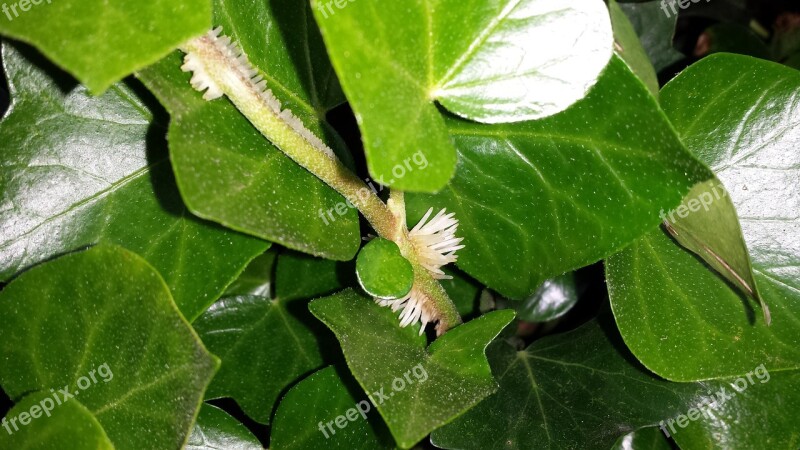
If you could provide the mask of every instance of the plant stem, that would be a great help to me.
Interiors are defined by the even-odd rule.
[[[371,189],[332,154],[315,146],[269,103],[263,92],[235,60],[231,62],[231,55],[219,46],[214,37],[207,34],[190,41],[182,46],[183,51],[194,56],[203,66],[203,70],[246,118],[269,140],[289,157],[342,195],[359,210],[379,235],[398,244],[403,254],[413,265],[415,277],[415,285],[431,301],[441,317],[437,329],[439,334],[459,324],[461,320],[454,305],[442,287],[419,262],[413,244],[409,239],[405,219],[405,206],[402,192],[393,190],[388,206]]]

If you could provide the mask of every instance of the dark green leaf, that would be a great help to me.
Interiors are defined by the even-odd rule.
[[[313,301],[310,306],[312,313],[325,323],[337,336],[350,369],[364,390],[369,393],[400,447],[408,449],[433,430],[449,422],[495,391],[497,386],[492,376],[484,354],[485,347],[513,318],[513,312],[509,310],[494,312],[454,328],[426,348],[426,337],[418,334],[415,328],[400,328],[395,314],[388,308],[380,307],[373,301],[349,290],[327,298]]]
[[[250,295],[265,297],[270,297],[274,289],[273,283],[277,253],[277,249],[270,249],[269,251],[255,258],[238,277],[227,289],[224,296]]]
[[[609,0],[608,5],[614,33],[615,43],[615,51],[626,63],[633,72],[637,75],[657,98],[660,87],[654,67],[640,41],[636,31],[617,1],[613,0]]]
[[[442,188],[452,176],[456,158],[444,121],[434,102],[463,117],[490,123],[536,119],[559,112],[581,98],[595,82],[611,53],[612,39],[608,16],[600,0],[577,1],[573,0],[544,4],[533,0],[509,1],[469,0],[337,2],[316,0],[315,14],[345,91],[359,120],[370,172],[378,182],[406,190],[431,192]],[[421,153],[431,166],[398,177],[397,167],[402,167]]]
[[[12,399],[17,399],[26,393],[51,389],[69,391],[97,420],[117,450],[145,448],[176,449],[182,446],[191,429],[205,390],[219,363],[206,349],[177,309],[164,282],[155,270],[138,256],[118,247],[99,246],[82,253],[66,256],[27,271],[8,285],[0,294],[4,326],[0,330],[0,383]]]
[[[23,0],[2,5],[3,14],[0,18],[0,33],[34,44],[50,59],[74,75],[95,94],[99,94],[130,73],[155,62],[187,40],[206,31],[210,27],[211,10],[209,0],[154,0],[142,1],[74,0]]]
[[[762,320],[756,320],[754,305],[659,232],[655,232],[619,255],[609,259],[607,273],[615,315],[621,331],[632,351],[650,369],[669,379],[692,380],[738,375],[763,362],[776,369],[800,367],[800,353],[797,349],[800,327],[795,319],[800,313],[800,225],[797,214],[800,209],[800,153],[795,151],[798,134],[800,72],[776,64],[744,56],[721,54],[708,57],[685,71],[665,88],[662,95],[664,106],[689,148],[716,171],[718,177],[725,185],[738,212],[744,239],[749,250],[759,292],[771,311],[773,325],[767,329]],[[702,242],[717,240],[722,229],[714,226],[696,237]]]
[[[209,387],[206,398],[211,399],[225,397],[233,398],[251,418],[261,423],[269,423],[272,412],[281,392],[303,375],[322,366],[322,359],[315,336],[306,324],[310,321],[305,307],[306,301],[287,301],[251,296],[241,296],[222,299],[210,307],[193,325],[211,352],[222,358],[222,367]]]
[[[520,299],[530,295],[544,280],[593,263],[623,248],[659,222],[658,210],[676,206],[693,185],[713,177],[682,145],[653,98],[622,61],[615,56],[602,78],[588,96],[563,113],[546,119],[518,124],[489,126],[449,119],[448,126],[459,151],[459,162],[456,176],[446,190],[434,195],[406,195],[411,225],[431,207],[455,212],[466,247],[459,251],[459,267],[483,283],[508,297]]]
[[[0,448],[11,450],[25,449],[30,450],[51,450],[57,448],[61,450],[113,450],[114,446],[106,435],[102,427],[92,413],[76,399],[57,406],[51,392],[36,392],[25,397],[9,411],[2,423],[4,429],[0,429]]]
[[[800,316],[800,304],[781,292],[779,286],[771,285],[763,274],[756,274],[756,280],[772,312],[772,326],[767,326],[757,309],[757,305],[694,255],[676,244],[664,231],[658,228],[606,262],[608,285],[616,322],[629,348],[644,365],[657,374],[673,381],[689,381],[738,376],[766,361],[771,369],[800,368],[800,327],[794,317]]]
[[[678,0],[655,0],[642,2],[619,3],[620,8],[626,13],[638,35],[643,46],[657,73],[685,57],[673,47],[673,42],[678,14],[673,12],[673,8],[679,13]]]
[[[672,448],[664,434],[660,429],[653,427],[645,427],[630,433],[618,439],[618,440],[610,450],[671,450]]]
[[[203,403],[194,428],[185,448],[187,450],[249,450],[264,449],[258,440],[249,431],[246,427],[222,410],[207,404]]]
[[[376,238],[363,247],[359,253],[356,264],[356,271],[360,285],[370,296],[386,299],[396,299],[404,296],[410,291],[414,280],[414,273],[410,262],[403,257],[398,246],[394,242],[380,238]]]
[[[170,129],[170,152],[181,193],[190,209],[198,215],[243,232],[276,242],[299,251],[338,260],[352,260],[360,245],[358,214],[353,208],[346,208],[331,221],[326,218],[326,211],[339,211],[345,204],[344,198],[286,156],[268,141],[225,99],[207,102],[189,84],[190,76],[180,71],[181,62],[178,54],[174,54],[138,75],[167,107],[173,119]],[[342,97],[319,37],[313,26],[307,4],[303,2],[275,1],[254,4],[249,1],[235,0],[215,3],[215,22],[224,26],[225,32],[240,44],[279,100],[302,120],[310,130],[328,142],[346,164],[351,160],[338,137],[324,122],[325,109],[340,102]]]
[[[7,44],[3,44],[3,61],[9,80],[12,103],[6,116],[0,124],[0,144],[3,154],[0,185],[0,279],[6,280],[30,266],[53,257],[98,242],[111,242],[138,252],[158,269],[167,282],[180,309],[191,320],[213,302],[251,259],[266,249],[268,244],[198,219],[189,214],[181,200],[172,176],[161,129],[152,123],[153,117],[146,105],[125,85],[116,85],[103,96],[93,98],[81,87],[62,75],[52,79],[39,65],[35,57],[26,56]],[[59,74],[54,68],[49,73]]]
[[[698,389],[694,384],[681,385],[661,380],[634,363],[615,331],[604,329],[596,322],[591,322],[572,332],[539,340],[525,350],[517,351],[503,341],[494,342],[487,351],[492,370],[501,386],[498,391],[449,425],[433,432],[432,441],[438,447],[452,449],[515,449],[546,448],[609,449],[619,436],[644,426],[656,425],[663,419],[685,411],[684,406]]]
[[[391,449],[395,447],[387,429],[368,397],[348,375],[344,381],[333,366],[315,373],[292,388],[283,399],[276,413],[271,438],[271,450],[354,450]]]
[[[577,281],[574,273],[570,273],[545,281],[534,293],[519,304],[515,306],[519,319],[528,322],[546,322],[557,318],[567,313],[577,303],[579,296]]]
[[[347,286],[356,286],[354,265],[350,262],[339,262],[317,258],[290,251],[281,253],[277,260],[276,277],[276,297],[285,300],[303,299],[307,300],[336,292]]]

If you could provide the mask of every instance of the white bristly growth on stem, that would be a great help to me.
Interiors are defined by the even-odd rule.
[[[455,236],[458,226],[458,220],[454,218],[454,213],[447,214],[444,208],[428,222],[434,208],[430,208],[416,226],[408,232],[409,241],[415,250],[419,264],[435,279],[452,279],[441,270],[443,266],[457,261],[456,251],[465,247],[461,243],[463,239]],[[401,328],[417,322],[421,323],[419,334],[423,333],[427,323],[438,320],[436,312],[431,310],[427,297],[423,291],[417,288],[416,280],[410,292],[403,297],[393,300],[375,299],[382,306],[391,307],[394,312],[402,309],[400,316]]]
[[[456,251],[462,249],[465,245],[459,245],[464,239],[455,237],[458,226],[458,221],[453,213],[447,214],[444,208],[432,219],[426,223],[433,211],[431,207],[417,225],[409,231],[409,238],[417,250],[420,262],[436,279],[451,279],[452,277],[445,275],[441,268],[446,265],[457,261]]]
[[[281,110],[281,103],[267,86],[267,83],[256,68],[252,65],[241,47],[227,36],[221,35],[222,27],[220,26],[207,33],[207,37],[227,59],[235,64],[234,72],[247,81],[253,91],[257,92],[265,104],[286,123],[314,147],[332,158],[336,158],[332,150],[315,135],[288,109]],[[188,53],[181,68],[185,72],[192,72],[191,84],[197,90],[201,92],[205,91],[203,98],[208,101],[216,99],[224,95],[223,89],[215,82],[213,77],[207,72],[205,64],[197,54]]]
[[[427,323],[438,322],[436,329],[439,335],[462,322],[458,312],[437,279],[449,278],[440,270],[442,266],[456,261],[455,251],[463,247],[455,234],[458,224],[453,215],[442,211],[429,221],[432,210],[409,232],[405,226],[405,208],[401,192],[392,190],[392,194],[396,200],[392,210],[367,185],[339,161],[331,149],[313,133],[288,109],[281,110],[281,104],[270,89],[257,68],[252,65],[242,48],[222,33],[219,27],[184,44],[181,48],[186,54],[182,70],[192,72],[191,85],[197,90],[204,93],[203,98],[209,102],[226,95],[240,112],[271,142],[293,160],[341,194],[361,212],[380,236],[396,242],[414,269],[414,280],[412,289],[404,298],[379,302],[401,312],[401,326],[407,326],[420,320],[422,333]]]

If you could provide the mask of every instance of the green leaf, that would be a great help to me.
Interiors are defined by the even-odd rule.
[[[273,248],[252,260],[245,269],[239,276],[226,290],[224,296],[232,296],[249,295],[265,297],[271,296],[273,289],[273,283],[277,251]]]
[[[482,286],[476,281],[457,269],[453,268],[443,267],[442,269],[445,274],[453,278],[438,280],[447,293],[449,298],[453,301],[459,314],[464,320],[476,317],[479,313],[479,302],[482,290]]]
[[[466,247],[459,251],[459,268],[507,297],[520,299],[528,296],[547,279],[593,263],[621,249],[657,225],[659,209],[676,206],[693,185],[713,177],[681,144],[653,97],[618,57],[614,57],[603,76],[587,97],[563,113],[539,121],[493,126],[480,125],[458,120],[448,120],[448,126],[459,151],[459,166],[455,177],[446,190],[434,195],[416,194],[406,196],[409,224],[416,223],[428,208],[448,208],[463,225],[458,229]]]
[[[277,261],[276,274],[276,296],[281,299],[286,300],[302,299],[309,300],[313,298],[332,294],[348,286],[354,287],[356,285],[354,264],[350,262],[339,262],[312,257],[295,252],[288,251],[280,254]]]
[[[413,269],[409,261],[403,257],[398,246],[394,242],[380,238],[376,238],[363,247],[359,253],[356,263],[356,271],[360,285],[370,296],[386,299],[396,299],[404,296],[410,291],[414,280]]]
[[[113,450],[114,446],[106,435],[102,427],[92,413],[76,400],[57,405],[50,392],[36,392],[25,397],[11,409],[3,420],[3,429],[0,429],[0,448],[7,449],[50,450],[56,448],[64,450]]]
[[[222,410],[207,404],[203,404],[194,427],[185,447],[186,450],[216,450],[220,449],[239,450],[260,450],[264,448],[258,440],[246,427]]]
[[[800,138],[798,94],[800,87],[800,72],[777,64],[743,56],[722,54],[709,57],[694,65],[665,87],[663,94],[664,107],[689,149],[710,166],[727,188],[738,212],[744,237],[749,249],[755,271],[767,279],[789,299],[800,300],[800,215],[800,154],[796,151],[796,144]]]
[[[143,2],[96,0],[24,0],[3,5],[0,33],[35,45],[50,59],[74,75],[95,94],[99,94],[127,75],[159,60],[185,41],[206,31],[210,27],[211,8],[208,0],[150,0]]]
[[[435,102],[463,117],[489,123],[528,120],[549,116],[563,110],[584,96],[594,83],[611,55],[612,37],[607,11],[600,0],[579,1],[573,0],[551,3],[532,0],[510,1],[469,0],[339,2],[316,0],[314,13],[345,91],[361,127],[370,174],[380,183],[406,190],[431,192],[442,188],[452,176],[456,158],[445,124]],[[415,153],[422,151],[430,166],[398,178],[396,168],[405,166]]]
[[[678,15],[672,13],[672,7],[679,11],[678,0],[652,0],[654,1],[619,3],[619,7],[626,13],[638,35],[644,49],[648,55],[656,71],[659,72],[685,57],[673,47],[673,43]]]
[[[625,13],[621,8],[618,2],[614,0],[609,0],[608,6],[614,32],[615,44],[615,51],[626,63],[629,67],[643,82],[654,96],[658,97],[660,87],[655,70],[647,54],[640,41],[636,31]]]
[[[781,291],[779,286],[770,284],[763,274],[756,274],[756,280],[772,312],[772,326],[767,326],[761,318],[755,304],[696,257],[672,241],[664,231],[657,229],[606,261],[607,281],[616,323],[629,348],[646,367],[664,378],[676,381],[690,381],[738,376],[766,361],[771,369],[780,370],[800,367],[800,327],[793,317],[800,315],[800,304]]]
[[[578,300],[579,294],[575,273],[571,272],[564,275],[547,280],[530,296],[515,307],[519,319],[528,322],[546,322],[562,316],[571,310]]]
[[[620,437],[610,450],[671,450],[672,448],[669,442],[660,429],[653,427],[645,427],[630,433],[624,436]]]
[[[322,358],[315,336],[306,324],[313,320],[307,313],[304,301],[286,301],[253,296],[240,296],[222,299],[210,307],[193,325],[211,352],[222,359],[222,367],[209,387],[206,398],[211,399],[227,397],[235,399],[248,416],[261,423],[269,424],[274,405],[282,392],[303,375],[322,366]]]
[[[0,384],[13,400],[27,393],[52,389],[61,395],[61,388],[71,393],[97,419],[116,449],[179,448],[185,441],[201,403],[203,394],[219,363],[204,347],[192,329],[178,311],[164,282],[155,270],[138,256],[118,247],[99,246],[85,252],[66,256],[27,271],[8,285],[0,294],[4,325],[0,330]]]
[[[287,393],[277,410],[272,431],[270,444],[273,450],[354,450],[391,449],[396,448],[386,426],[376,413],[368,398],[350,376],[340,377],[335,367],[328,367],[317,372],[300,382]]]
[[[189,84],[190,75],[182,73],[179,53],[175,53],[138,75],[169,110],[173,120],[170,126],[170,152],[181,193],[188,206],[195,214],[237,230],[278,243],[293,249],[330,259],[351,260],[360,246],[358,213],[349,207],[334,220],[327,220],[326,212],[340,209],[346,203],[343,197],[290,159],[267,140],[225,99],[207,102]],[[309,129],[328,143],[347,165],[352,160],[336,133],[324,121],[325,111],[343,100],[306,3],[287,0],[253,3],[248,0],[215,2],[215,22],[225,27],[225,33],[238,42],[267,81],[268,85],[278,99],[302,120]]]
[[[770,324],[770,316],[768,308],[763,302],[758,292],[748,252],[742,234],[735,208],[726,190],[716,178],[695,186],[680,206],[663,217],[668,217],[665,227],[676,241],[702,258],[707,264],[744,293],[760,301],[766,324]]]
[[[454,449],[609,448],[619,436],[644,426],[654,426],[663,419],[683,412],[697,390],[697,385],[669,383],[654,376],[635,363],[616,332],[593,321],[573,331],[537,341],[525,350],[518,351],[503,341],[495,341],[487,351],[492,370],[500,386],[498,391],[452,423],[433,432],[431,439],[436,447]]]
[[[679,421],[664,427],[682,449],[717,449],[723,447],[729,450],[748,450],[760,448],[768,449],[795,450],[800,442],[800,415],[794,405],[800,405],[800,371],[775,371],[771,373],[764,366],[750,368],[748,375],[734,380],[707,383],[705,387],[705,398],[698,396],[688,407],[700,408],[714,398],[718,401],[713,409],[705,409],[710,417],[701,416],[701,420],[691,421],[682,429]],[[719,394],[720,388],[725,388],[729,400],[722,402]],[[688,417],[690,413],[688,409],[682,413]]]
[[[352,291],[348,290],[334,296],[313,301],[310,305],[311,312],[327,325],[337,336],[351,371],[362,387],[371,397],[400,447],[408,449],[433,430],[449,422],[495,391],[497,386],[492,376],[484,354],[485,347],[513,318],[513,312],[509,310],[494,312],[457,327],[450,331],[426,348],[426,338],[412,328],[400,328],[395,313]]]
[[[0,144],[4,160],[0,173],[0,278],[4,281],[33,265],[61,254],[99,242],[110,242],[136,251],[158,269],[167,282],[180,309],[191,320],[216,299],[252,258],[265,250],[268,244],[198,219],[188,214],[175,186],[161,129],[146,104],[124,85],[116,85],[103,96],[91,98],[85,89],[35,57],[4,43],[2,49],[12,99],[10,108],[0,125]]]
[[[669,379],[692,380],[738,375],[761,362],[769,362],[772,369],[800,367],[800,355],[791,343],[796,341],[800,328],[794,319],[800,312],[800,222],[796,213],[800,208],[800,154],[794,151],[798,136],[797,118],[800,114],[797,97],[800,86],[800,73],[776,64],[738,55],[718,54],[706,58],[685,71],[662,91],[662,98],[665,108],[688,147],[710,166],[725,185],[738,212],[743,236],[749,250],[758,290],[772,313],[772,326],[767,328],[761,320],[755,322],[753,305],[692,257],[657,232],[608,261],[608,280],[617,323],[633,353],[650,369]],[[702,242],[715,242],[722,230],[714,226],[696,237]],[[673,350],[677,342],[683,343],[681,352]]]

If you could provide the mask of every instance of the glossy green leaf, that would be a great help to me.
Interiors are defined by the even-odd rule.
[[[354,264],[350,262],[339,262],[317,258],[295,252],[288,251],[280,254],[276,266],[276,296],[281,299],[286,300],[302,299],[309,300],[313,298],[332,294],[346,287],[352,287],[356,286]]]
[[[406,190],[430,192],[441,189],[452,176],[456,158],[445,124],[435,102],[463,117],[489,123],[529,120],[555,114],[583,97],[596,80],[611,54],[612,38],[607,11],[600,0],[574,0],[560,1],[536,0],[506,1],[470,0],[335,2],[331,0],[316,0],[315,14],[345,92],[353,107],[361,128],[370,172],[378,182]],[[398,177],[396,167],[403,167],[412,156],[421,150],[431,166]]]
[[[269,423],[272,412],[281,392],[303,375],[322,366],[322,359],[315,336],[306,324],[312,320],[307,313],[304,301],[285,301],[253,296],[240,296],[220,299],[192,324],[211,352],[222,359],[222,367],[210,386],[206,395],[207,399],[227,397],[233,398],[250,417],[261,423]]]
[[[492,376],[484,354],[485,348],[513,318],[513,312],[508,310],[494,312],[454,328],[426,348],[426,337],[418,335],[416,327],[400,328],[395,314],[390,309],[379,306],[373,301],[348,290],[334,296],[313,301],[310,305],[311,312],[327,325],[337,336],[351,371],[362,387],[371,397],[400,447],[408,449],[433,430],[449,422],[495,391],[497,386]]]
[[[189,450],[260,450],[264,448],[258,440],[246,427],[222,410],[207,404],[203,403],[194,428],[184,449]]]
[[[0,181],[0,278],[6,280],[34,264],[97,242],[116,243],[137,252],[158,269],[167,282],[181,311],[191,319],[213,302],[251,259],[265,250],[268,244],[195,218],[188,213],[178,194],[171,172],[161,127],[151,124],[153,117],[147,106],[126,85],[116,85],[105,95],[95,98],[55,69],[7,44],[3,44],[3,61],[9,80],[12,103],[0,126],[0,148],[3,154]],[[34,131],[31,123],[38,123]]]
[[[519,319],[528,322],[546,322],[562,316],[571,310],[577,302],[579,297],[578,282],[574,273],[570,272],[564,275],[547,280],[530,296],[515,306]]]
[[[459,251],[458,267],[483,283],[510,298],[524,299],[547,279],[593,263],[621,249],[659,223],[659,210],[676,206],[693,185],[713,177],[682,145],[651,95],[619,58],[615,57],[598,83],[588,96],[563,113],[546,119],[518,124],[489,126],[449,119],[448,126],[460,153],[457,174],[446,190],[434,195],[419,194],[407,195],[409,224],[415,224],[428,208],[448,208],[460,220],[459,236],[463,236],[466,247]]]
[[[414,280],[413,268],[408,260],[403,257],[398,246],[394,242],[380,238],[376,238],[363,247],[359,253],[356,263],[356,271],[360,285],[368,295],[385,299],[396,299],[404,296],[410,291]]]
[[[656,71],[658,73],[681,59],[685,56],[674,48],[673,43],[678,15],[672,12],[673,5],[678,12],[678,0],[651,0],[653,1],[619,3],[619,7],[626,13],[638,35],[644,49],[648,55]]]
[[[693,254],[679,246],[663,231],[658,228],[606,262],[607,280],[612,305],[617,324],[629,348],[644,365],[657,374],[673,381],[689,381],[737,376],[764,362],[772,369],[800,368],[800,326],[795,319],[800,313],[800,304],[781,291],[780,286],[770,284],[763,274],[756,273],[756,281],[772,312],[772,326],[766,325],[755,301],[749,299]]]
[[[114,446],[106,435],[102,427],[92,413],[76,400],[57,405],[50,392],[37,392],[26,396],[10,410],[2,422],[2,429],[0,429],[0,448],[11,450],[51,450],[57,448],[61,450],[113,450]]]
[[[710,166],[725,185],[738,212],[744,237],[751,254],[754,269],[790,299],[800,300],[800,217],[796,214],[800,207],[800,153],[795,151],[800,140],[800,105],[798,101],[800,88],[800,72],[780,65],[743,56],[722,54],[709,57],[684,72],[664,89],[664,107],[689,149]]]
[[[271,436],[271,450],[356,450],[391,449],[396,448],[387,428],[374,408],[368,397],[349,376],[342,378],[334,367],[328,367],[313,374],[296,385],[284,397],[276,413]]]
[[[800,116],[797,94],[800,83],[800,73],[780,65],[743,56],[721,54],[708,57],[685,71],[662,91],[663,103],[688,147],[716,171],[718,177],[725,185],[738,212],[744,239],[749,250],[759,292],[772,313],[772,327],[766,327],[763,320],[756,320],[757,307],[659,232],[655,232],[642,241],[609,260],[607,273],[614,312],[623,335],[635,355],[652,370],[668,379],[693,380],[738,375],[763,361],[775,368],[800,368],[800,356],[795,345],[800,327],[795,319],[800,313],[800,224],[796,212],[800,209],[799,154],[794,150],[799,139],[797,121]],[[698,237],[703,242],[717,237],[721,230],[714,226]]]
[[[700,409],[701,419],[685,421],[677,417],[674,423],[665,423],[664,430],[669,433],[682,449],[712,450],[722,448],[730,450],[772,449],[779,450],[795,450],[800,444],[800,381],[800,371],[773,371],[764,367],[751,367],[747,376],[724,382],[705,383],[705,397],[697,396],[688,407]],[[713,408],[706,408],[712,398],[717,401]],[[692,413],[687,409],[681,413],[689,419]],[[725,388],[724,396],[719,393],[721,388]]]
[[[637,75],[657,98],[660,87],[654,67],[640,41],[635,29],[618,2],[614,0],[609,0],[608,5],[614,33],[615,43],[615,51],[626,63],[633,72]]]
[[[768,307],[763,302],[757,288],[747,248],[743,238],[736,211],[727,192],[717,178],[695,186],[680,206],[663,217],[667,219],[666,229],[676,241],[702,258],[707,264],[744,293],[760,301],[765,322],[770,324],[770,315]]]
[[[595,320],[576,330],[537,341],[525,350],[518,351],[503,341],[494,342],[487,351],[492,370],[500,386],[498,391],[449,425],[433,432],[431,440],[438,447],[448,449],[521,449],[546,448],[609,449],[620,436],[644,426],[654,426],[664,419],[683,412],[697,389],[697,385],[669,383],[654,376],[636,364],[614,330],[604,329]]]
[[[245,269],[239,276],[226,290],[224,296],[251,295],[265,297],[270,297],[274,289],[273,283],[277,254],[277,249],[270,249],[270,250],[252,260]]]
[[[146,1],[98,0],[24,0],[3,4],[0,20],[0,33],[33,44],[52,60],[75,76],[95,94],[99,94],[127,75],[159,60],[185,41],[206,31],[210,26],[211,10],[209,0],[150,0]]]
[[[146,448],[177,449],[183,445],[191,429],[205,390],[219,363],[206,349],[177,309],[164,282],[155,270],[137,255],[118,247],[99,246],[82,253],[65,256],[27,271],[12,282],[0,294],[0,306],[4,319],[0,334],[0,385],[14,400],[28,392],[53,390],[64,396],[61,390],[72,394],[98,421],[117,450]],[[132,434],[132,430],[148,430]]]
[[[660,429],[653,427],[645,427],[630,433],[618,439],[616,443],[611,448],[611,450],[671,450],[672,448],[669,442]]]
[[[360,245],[358,213],[350,207],[334,221],[325,220],[325,213],[344,203],[344,198],[286,156],[261,135],[225,98],[207,103],[189,84],[190,75],[180,72],[181,58],[177,52],[138,75],[169,110],[173,120],[170,126],[170,152],[181,193],[188,206],[195,214],[237,230],[281,244],[292,249],[331,259],[348,260],[354,257]],[[225,33],[239,43],[278,99],[304,122],[309,129],[329,143],[346,165],[352,160],[337,135],[323,120],[326,110],[342,101],[342,96],[306,3],[290,1],[253,2],[242,0],[215,2],[215,23],[224,27]]]

